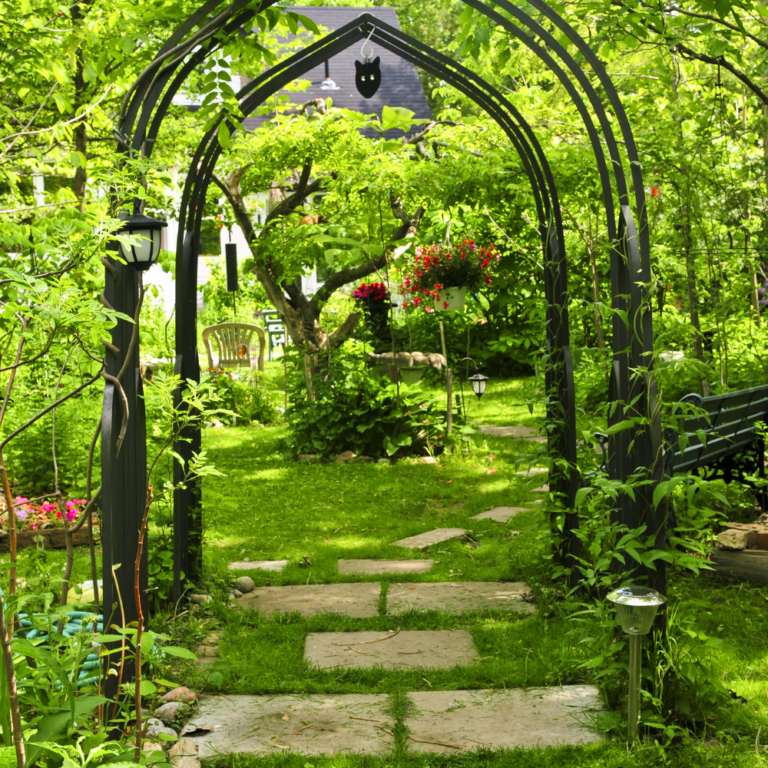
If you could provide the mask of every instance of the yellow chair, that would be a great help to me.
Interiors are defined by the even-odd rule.
[[[259,371],[264,371],[264,358],[266,341],[264,329],[258,325],[234,322],[227,322],[206,327],[202,332],[202,338],[207,354],[209,368],[253,368],[253,360],[250,354],[251,341],[254,335],[258,336],[259,343],[258,366]],[[218,360],[216,367],[213,362],[213,355],[210,340],[211,335],[215,341],[218,349]]]

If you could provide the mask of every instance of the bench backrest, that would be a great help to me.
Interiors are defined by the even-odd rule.
[[[679,445],[679,431],[672,427],[665,429],[665,439],[669,447],[665,454],[665,465],[668,474],[685,471],[710,464],[726,456],[744,451],[755,439],[754,430],[756,422],[768,421],[768,384],[758,387],[704,398],[696,394],[690,394],[681,399],[680,403],[690,403],[704,410],[705,414],[685,417],[685,408],[678,408],[676,415],[682,418],[681,430],[687,435],[687,444],[684,448]],[[696,431],[702,431],[706,439],[702,441]]]
[[[264,329],[257,325],[234,322],[229,322],[206,327],[202,332],[202,338],[207,354],[209,368],[214,369],[213,356],[210,340],[211,335],[216,343],[218,350],[218,368],[224,368],[251,367],[250,346],[254,334],[258,337],[259,344],[258,367],[260,371],[264,371],[265,334]]]

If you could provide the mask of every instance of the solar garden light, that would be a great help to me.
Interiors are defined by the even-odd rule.
[[[138,271],[148,270],[158,260],[161,248],[161,231],[168,224],[138,212],[138,206],[136,206],[133,214],[124,221],[120,231],[138,239],[138,242],[134,245],[119,244],[119,253],[123,259]]]
[[[489,378],[483,375],[476,368],[477,372],[472,376],[467,378],[471,384],[474,392],[477,396],[480,400],[485,391],[487,382]]]
[[[623,631],[629,635],[629,648],[630,652],[629,669],[628,741],[628,745],[632,746],[637,737],[640,714],[640,680],[642,636],[649,632],[659,607],[666,602],[666,598],[655,590],[646,587],[628,586],[611,592],[606,598],[616,606],[617,615]]]

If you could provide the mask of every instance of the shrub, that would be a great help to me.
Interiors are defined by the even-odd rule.
[[[254,421],[262,423],[272,423],[280,419],[280,413],[271,402],[264,375],[256,372],[247,371],[237,374],[237,378],[230,372],[223,370],[211,371],[211,376],[214,381],[221,400],[221,407],[226,410],[231,411],[238,419],[247,423]]]
[[[444,404],[438,396],[424,392],[419,385],[408,387],[401,385],[398,398],[398,387],[376,370],[369,370],[364,361],[348,353],[334,357],[322,375],[316,375],[313,382],[314,399],[310,399],[303,390],[302,382],[296,381],[286,414],[290,431],[290,446],[293,453],[329,456],[349,450],[361,455],[375,456],[390,456],[421,455],[441,450],[446,440]]]

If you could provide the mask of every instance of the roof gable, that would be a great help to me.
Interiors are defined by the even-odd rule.
[[[384,106],[403,107],[414,112],[417,119],[431,119],[431,113],[415,66],[391,52],[376,45],[371,59],[380,57],[381,85],[372,98],[367,99],[358,93],[355,83],[355,61],[363,61],[360,51],[361,44],[356,43],[329,59],[329,72],[339,89],[335,91],[321,90],[320,86],[325,77],[325,66],[321,65],[310,70],[298,79],[311,81],[311,85],[304,91],[279,91],[289,97],[291,102],[299,105],[316,98],[332,98],[333,106],[368,114],[374,113],[380,116]],[[364,12],[395,28],[400,29],[396,11],[392,8],[303,7],[288,7],[288,9],[307,16],[330,32],[352,22]],[[254,115],[243,120],[247,130],[254,130],[269,119],[269,115]],[[370,51],[372,44],[366,43],[366,54]],[[245,85],[250,79],[242,77],[241,84]]]

